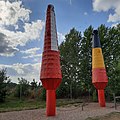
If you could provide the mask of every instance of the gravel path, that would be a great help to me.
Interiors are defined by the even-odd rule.
[[[111,112],[117,111],[115,112],[120,112],[120,106],[117,107],[117,110],[114,109],[114,104],[112,103],[107,103],[105,108],[100,108],[98,104],[99,103],[89,103],[88,105],[84,106],[84,110],[82,111],[81,107],[73,107],[75,106],[67,107],[63,107],[65,108],[61,107],[57,108],[57,115],[54,117],[46,117],[45,113],[45,109],[28,110],[22,111],[18,111],[10,112],[0,113],[0,120],[84,120],[89,117],[99,116],[107,114]]]

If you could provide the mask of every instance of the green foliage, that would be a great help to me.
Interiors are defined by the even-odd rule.
[[[92,41],[91,37],[93,29],[93,28],[94,27],[90,26],[83,32],[83,36],[82,37],[81,32],[77,31],[75,28],[71,29],[69,33],[65,35],[65,40],[61,44],[59,47],[60,52],[61,62],[62,74],[63,78],[59,88],[56,91],[58,99],[59,98],[78,98],[82,96],[91,95],[93,95],[93,100],[96,101],[96,96],[95,89],[92,83]],[[108,84],[106,90],[106,94],[111,96],[113,92],[117,95],[120,95],[120,24],[116,27],[111,27],[109,28],[104,25],[101,25],[98,29],[100,39],[102,48],[103,55],[107,72],[108,78]],[[46,98],[46,90],[37,85],[37,83],[34,78],[33,80],[29,85],[29,83],[26,79],[22,78],[18,78],[19,83],[17,85],[15,84],[10,84],[9,81],[9,77],[6,76],[6,71],[5,69],[0,71],[0,102],[4,101],[7,93],[9,93],[6,91],[12,91],[11,88],[12,90],[15,86],[15,96],[20,98],[24,97],[28,97],[30,93],[34,95],[33,96],[32,98],[36,98],[37,94],[39,93],[40,98],[43,100],[47,99]],[[9,88],[8,86],[9,83]]]
[[[33,81],[29,84],[31,84],[31,88],[33,91],[36,87],[37,89],[37,83],[34,78]]]
[[[42,100],[46,100],[46,92],[45,88],[42,88],[40,97]]]
[[[0,69],[0,102],[4,102],[8,91],[7,87],[10,82],[10,81],[9,77],[7,77],[6,73],[7,75],[6,69],[2,69],[1,71]]]
[[[93,29],[92,26],[90,26],[85,30],[84,35],[81,42],[80,49],[79,59],[80,65],[79,79],[81,80],[80,84],[82,91],[84,91],[88,92],[90,89],[92,92],[93,88],[92,81],[91,82],[92,77],[91,79],[92,75],[91,77],[92,63],[91,65],[92,61],[92,55],[91,57],[92,53],[92,41],[91,36],[92,38],[92,33]]]
[[[59,46],[61,58],[61,62],[63,78],[62,82],[58,90],[57,91],[57,95],[59,98],[62,97],[67,97],[74,98],[79,97],[81,93],[87,93],[90,91],[91,96],[94,93],[95,89],[93,85],[92,84],[92,77],[91,79],[92,73],[92,47],[92,41],[91,37],[93,29],[91,25],[83,32],[83,36],[82,38],[81,33],[74,28],[70,30],[70,31],[65,37],[65,41],[60,44],[62,45]],[[120,44],[120,24],[116,27],[111,27],[109,28],[104,25],[101,25],[98,29],[100,39],[106,68],[109,82],[108,81],[108,85],[106,89],[106,93],[113,94],[111,93],[119,94],[120,92]]]
[[[18,78],[19,83],[16,87],[15,94],[15,96],[20,98],[21,100],[22,96],[24,97],[27,97],[29,94],[29,90],[30,86],[29,83],[26,79],[22,78],[20,78],[22,79]]]
[[[97,93],[95,89],[93,92],[93,102],[97,102],[98,101],[97,98]]]
[[[91,41],[91,37],[93,29],[91,25],[89,28],[85,30],[84,35],[84,37],[82,37],[80,32],[74,29],[74,28],[70,30],[70,33],[65,36],[65,42],[62,43],[59,48],[60,48],[61,58],[61,62],[63,78],[62,82],[59,89],[57,90],[58,96],[65,97],[76,98],[81,96],[83,92],[85,95],[87,92],[87,95],[89,91],[93,89],[93,87],[91,81],[91,47],[92,45]]]
[[[33,99],[37,97],[37,83],[34,78],[33,81],[30,83],[31,87],[31,98]]]
[[[62,70],[63,78],[62,82],[58,90],[57,91],[59,98],[61,95],[61,97],[65,96],[63,97],[68,97],[73,98],[71,97],[76,97],[75,90],[77,94],[78,90],[77,92],[78,89],[77,88],[79,84],[78,85],[79,81],[78,76],[80,68],[79,65],[79,48],[81,40],[81,33],[79,32],[74,28],[70,30],[70,33],[65,36],[65,42],[62,42],[62,43],[59,48],[60,49],[61,61]]]
[[[111,93],[119,94],[120,96],[119,92],[120,94],[120,71],[118,69],[120,58],[120,24],[116,27],[109,28],[104,26],[106,25],[101,25],[99,28],[99,32],[101,43],[103,54],[104,58],[107,71],[108,79],[109,80],[107,88],[108,93],[113,94]]]

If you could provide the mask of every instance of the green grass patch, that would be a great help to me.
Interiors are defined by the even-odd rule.
[[[15,98],[13,99],[6,99],[8,100],[4,103],[0,103],[0,112],[4,112],[15,111],[27,110],[34,109],[45,108],[46,106],[46,101],[39,100],[25,99],[20,101],[20,100]],[[74,100],[66,99],[57,99],[56,104],[57,107],[63,106],[62,107],[66,106],[68,107],[72,105],[77,106],[83,103],[81,101],[80,99],[72,99]]]
[[[31,100],[22,100],[24,101],[16,100],[9,100],[11,101],[7,101],[4,103],[0,103],[0,112],[15,111],[25,110],[29,109],[33,109],[44,108],[45,106],[45,101]]]
[[[83,103],[82,102],[80,99],[71,99],[73,100],[69,99],[58,99],[57,102],[57,107],[63,106],[61,107],[67,106],[71,106],[72,105],[76,106]]]

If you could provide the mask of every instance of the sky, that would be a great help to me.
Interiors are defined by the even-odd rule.
[[[0,0],[0,69],[7,68],[7,75],[11,77],[10,78],[12,82],[18,83],[18,77],[20,78],[22,77],[26,79],[31,82],[34,78],[38,83],[40,80],[40,71],[43,47],[44,40],[45,20],[47,5],[49,4],[53,4],[55,9],[56,19],[57,32],[58,36],[58,40],[59,44],[64,40],[64,36],[74,27],[78,30],[82,32],[90,25],[92,25],[95,29],[102,24],[104,24],[109,27],[114,26],[116,26],[119,22],[120,24],[120,0]]]

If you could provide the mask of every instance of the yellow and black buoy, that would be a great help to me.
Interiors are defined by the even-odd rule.
[[[92,82],[95,87],[98,91],[98,100],[101,107],[105,107],[105,99],[104,90],[108,82],[108,80],[105,67],[104,63],[104,59],[103,58],[101,46],[99,37],[98,32],[99,31],[95,30],[93,31],[92,42]]]

